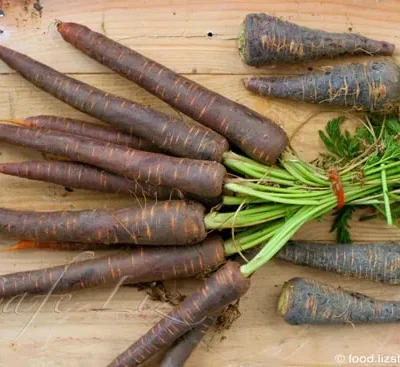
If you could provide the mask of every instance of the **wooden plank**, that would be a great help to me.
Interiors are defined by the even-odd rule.
[[[157,0],[153,1],[121,0],[114,1],[98,0],[85,1],[73,0],[66,2],[53,0],[43,1],[42,17],[33,7],[35,0],[4,1],[2,6],[6,16],[0,19],[0,29],[4,30],[0,37],[0,42],[17,50],[23,52],[64,72],[92,73],[93,72],[110,72],[78,52],[64,42],[55,29],[55,19],[80,22],[112,38],[149,56],[181,73],[222,73],[226,74],[275,72],[280,74],[304,72],[307,68],[338,63],[344,60],[316,62],[302,66],[261,69],[246,67],[241,61],[236,48],[238,27],[248,12],[267,12],[305,26],[321,28],[328,31],[341,32],[353,31],[369,37],[386,40],[400,46],[400,30],[398,26],[399,1],[393,0],[377,1],[373,0],[305,1],[284,1],[268,0],[234,1],[230,0],[218,1]],[[1,63],[0,72],[10,72],[7,67]]]
[[[19,298],[0,302],[0,366],[95,366],[104,365],[142,334],[168,310],[170,306],[149,301],[143,292],[138,292],[133,288],[120,288],[111,298],[113,289],[102,288],[63,295],[53,295],[47,300],[43,297],[28,297],[18,305]],[[187,366],[287,366],[334,365],[334,354],[395,353],[399,342],[396,326],[346,327],[292,327],[285,324],[275,313],[276,302],[283,282],[295,276],[305,276],[366,293],[378,297],[400,299],[397,288],[349,279],[274,261],[254,275],[252,289],[241,302],[242,317],[228,330],[220,334],[209,334],[190,360]],[[322,128],[329,118],[336,116],[339,112],[325,112],[325,107],[263,99],[252,95],[241,86],[241,76],[194,75],[193,79],[276,120],[291,134],[311,116],[316,116],[301,128],[292,143],[304,158],[311,159],[321,147],[318,141],[317,129]],[[3,207],[42,210],[124,207],[133,203],[135,199],[122,196],[95,194],[80,189],[68,194],[63,187],[4,176],[0,176],[1,202]],[[57,114],[83,118],[87,117],[32,86],[17,75],[0,75],[0,116],[18,118],[40,113]],[[44,251],[4,252],[0,258],[1,273],[5,273],[45,267],[91,257],[91,253]],[[152,106],[162,111],[179,116],[171,108],[120,77],[109,74],[81,74],[74,77],[104,89]],[[386,228],[382,221],[356,223],[357,217],[352,223],[352,232],[355,240],[400,240],[400,231]],[[328,217],[325,221],[307,225],[298,233],[297,238],[307,240],[333,240],[333,235],[329,233],[331,221]],[[42,158],[39,153],[0,143],[0,162]],[[168,282],[168,287],[188,294],[200,283],[195,281]],[[96,257],[106,252],[95,251]],[[4,246],[9,242],[2,240]]]
[[[258,0],[203,1],[175,0],[170,1],[100,0],[62,2],[54,0],[41,1],[44,7],[41,18],[33,8],[34,0],[3,1],[4,18],[0,18],[0,42],[32,56],[64,72],[73,73],[79,79],[109,91],[138,101],[179,117],[171,108],[78,52],[61,40],[54,27],[54,19],[81,22],[183,73],[194,74],[191,78],[230,98],[245,104],[279,123],[291,134],[300,128],[292,143],[304,159],[313,159],[321,148],[316,130],[324,127],[326,121],[340,113],[338,109],[261,98],[252,95],[243,88],[240,78],[252,73],[284,74],[302,72],[312,65],[255,70],[244,66],[237,55],[236,40],[237,27],[247,13],[266,11],[304,25],[334,31],[352,31],[393,42],[400,48],[399,18],[400,2],[395,0],[284,1]],[[241,302],[242,315],[229,330],[217,335],[209,334],[190,360],[187,366],[335,366],[334,355],[398,354],[399,335],[397,325],[325,327],[295,327],[287,325],[276,315],[276,301],[283,282],[295,276],[309,277],[381,298],[400,300],[397,288],[361,281],[273,261],[253,276],[251,289]],[[149,328],[170,306],[149,301],[144,293],[132,288],[109,289],[103,288],[62,295],[51,295],[47,300],[42,296],[0,301],[0,366],[93,366],[105,365]],[[136,199],[124,196],[98,194],[80,190],[69,193],[62,187],[0,175],[1,207],[42,210],[97,208],[117,208],[131,205]],[[0,118],[22,118],[36,114],[54,114],[91,119],[40,91],[0,64]],[[109,252],[86,253],[46,251],[2,252],[0,264],[2,274],[65,263]],[[400,241],[400,231],[385,226],[382,221],[358,222],[356,216],[352,223],[352,234],[356,241]],[[299,231],[296,238],[307,240],[332,240],[334,235],[329,232],[331,217],[321,222],[309,224]],[[0,143],[0,162],[43,158],[38,152]],[[198,281],[168,282],[167,287],[189,294],[198,285]],[[343,61],[312,63],[313,69]],[[2,247],[9,243],[6,238],[1,238]]]

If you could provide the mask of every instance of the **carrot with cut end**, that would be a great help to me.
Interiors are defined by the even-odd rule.
[[[90,288],[102,285],[118,283],[122,280],[130,284],[191,277],[214,268],[224,261],[224,255],[222,241],[218,236],[211,236],[199,244],[190,246],[150,247],[139,247],[117,255],[105,256],[44,269],[1,275],[0,280],[0,297],[10,297],[26,293],[33,294],[44,294],[50,291],[59,292]]]
[[[354,63],[332,67],[324,71],[295,76],[271,77],[256,77],[245,79],[244,84],[247,89],[262,96],[268,96],[312,103],[325,103],[347,107],[357,110],[362,110],[374,112],[389,112],[397,109],[400,105],[400,67],[392,61],[373,61],[366,63]]]
[[[243,277],[240,271],[240,264],[233,262],[228,262],[210,277],[205,281],[205,285],[189,297],[159,322],[143,336],[110,363],[108,367],[136,366],[142,363],[163,348],[170,346],[175,340],[193,328],[199,325],[209,315],[221,309],[244,295],[250,287],[250,279]]]
[[[264,13],[251,13],[246,16],[239,32],[239,52],[244,62],[249,65],[254,66],[273,65],[281,63],[297,63],[322,58],[331,58],[346,55],[357,55],[361,54],[372,55],[382,55],[389,56],[393,54],[395,45],[387,42],[370,39],[357,34],[347,33],[333,33],[301,26]]]
[[[295,241],[288,244],[277,254],[277,258],[292,263],[311,267],[326,271],[332,271],[344,275],[392,284],[400,284],[400,245],[396,243],[340,244],[318,243],[299,242]]]
[[[145,152],[113,144],[74,135],[51,131],[45,131],[19,127],[0,123],[0,141],[3,141],[36,149],[41,151],[66,157],[74,161],[78,161],[102,168],[108,171],[127,178],[156,185],[166,186],[207,198],[215,198],[221,195],[226,172],[224,166],[217,162],[194,160],[193,159],[172,157],[157,153]]]
[[[273,163],[285,148],[288,142],[285,132],[271,120],[244,106],[228,99],[186,78],[132,50],[80,24],[59,22],[58,30],[65,40],[91,57],[138,84],[146,90],[185,114],[225,136],[231,142],[251,157],[264,163]]]
[[[64,161],[33,161],[29,162],[0,163],[0,173],[34,180],[44,181],[72,188],[83,189],[111,193],[128,193],[134,196],[161,199],[169,199],[177,196],[171,188],[130,180],[124,177],[118,176],[100,169],[82,164]]]
[[[26,118],[22,120],[14,120],[12,121],[27,127],[44,129],[49,130],[54,130],[71,134],[78,135],[115,144],[127,146],[135,149],[154,152],[158,152],[161,150],[146,140],[117,130],[110,127],[75,119],[50,115],[39,115]]]
[[[22,240],[100,243],[112,244],[117,243],[148,244],[155,245],[184,245],[197,243],[206,237],[206,231],[204,223],[204,208],[201,204],[179,200],[161,201],[143,207],[139,205],[130,208],[117,210],[95,210],[40,212],[18,211],[6,209],[0,209],[0,233],[10,235]]]
[[[27,56],[0,45],[0,59],[30,82],[62,101],[81,111],[108,123],[114,127],[147,140],[161,149],[174,155],[199,159],[221,161],[223,153],[229,149],[226,139],[212,130],[198,124],[175,119],[170,116],[124,98],[108,93],[72,78],[32,59]]]
[[[210,327],[214,325],[216,321],[216,317],[208,316],[196,327],[191,330],[175,341],[161,362],[160,367],[183,367],[185,363],[203,338]]]
[[[338,288],[311,280],[299,278],[293,278],[284,284],[278,303],[278,313],[282,316],[287,323],[295,325],[308,324],[359,324],[388,323],[400,321],[400,302],[396,301],[390,301],[378,300],[356,292],[351,292]]]

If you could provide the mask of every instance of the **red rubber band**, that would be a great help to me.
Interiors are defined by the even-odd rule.
[[[332,188],[337,198],[338,205],[337,205],[336,209],[340,209],[344,207],[345,203],[345,197],[344,188],[339,174],[337,170],[333,169],[332,169],[328,171],[328,177],[329,179],[332,183]]]

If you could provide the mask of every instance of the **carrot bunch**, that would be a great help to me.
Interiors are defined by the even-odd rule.
[[[400,146],[394,136],[400,129],[398,119],[380,128],[368,120],[353,138],[340,132],[341,119],[330,122],[321,136],[331,155],[348,154],[346,162],[336,168],[328,158],[317,164],[303,162],[288,145],[288,139],[283,130],[271,120],[202,86],[82,25],[59,22],[56,27],[64,39],[89,56],[109,67],[198,122],[187,123],[132,101],[105,92],[67,76],[16,51],[0,46],[0,58],[26,79],[67,104],[107,123],[108,127],[56,116],[36,116],[0,124],[0,141],[28,147],[66,159],[62,161],[8,163],[0,165],[2,173],[84,189],[144,196],[156,201],[116,211],[109,210],[57,212],[31,212],[0,209],[0,231],[22,240],[15,248],[43,247],[73,249],[90,245],[97,246],[131,245],[125,253],[40,270],[3,275],[0,280],[0,296],[8,297],[23,293],[74,290],[115,283],[123,278],[128,284],[189,277],[216,270],[201,287],[112,362],[109,366],[137,366],[162,349],[175,345],[168,358],[184,361],[193,349],[183,336],[198,340],[222,309],[244,295],[249,288],[251,275],[274,256],[305,223],[348,205],[374,205],[384,213],[389,224],[393,222],[391,203],[399,201],[397,183],[400,177],[399,164]],[[249,249],[253,250],[244,263],[228,257]],[[341,137],[350,141],[346,147],[337,145]],[[379,45],[384,53],[391,53],[390,45]],[[208,233],[228,229],[229,236]],[[377,44],[367,40],[360,40],[371,47]],[[181,344],[184,352],[174,352]]]

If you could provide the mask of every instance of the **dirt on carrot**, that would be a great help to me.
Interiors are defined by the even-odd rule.
[[[373,61],[366,63],[352,63],[328,68],[324,71],[295,76],[273,77],[253,77],[245,80],[244,84],[247,89],[262,96],[268,96],[312,103],[324,103],[346,107],[357,110],[386,113],[397,110],[400,105],[400,67],[392,61]]]
[[[241,315],[241,313],[239,309],[240,299],[237,300],[237,301],[227,306],[221,311],[217,317],[216,323],[216,327],[215,331],[218,333],[222,333],[223,331],[228,330],[231,326]]]
[[[194,327],[198,325],[209,315],[219,310],[238,299],[246,293],[250,286],[250,280],[242,276],[239,264],[232,262],[228,262],[211,277],[207,279],[204,286],[187,298],[169,314],[161,320],[143,336],[122,353],[114,360],[109,365],[109,367],[132,366],[136,366],[147,360],[160,350],[171,345],[180,337]]]
[[[180,293],[178,289],[169,289],[165,286],[164,282],[159,281],[155,281],[150,283],[142,283],[133,286],[139,290],[139,291],[143,291],[149,296],[150,300],[157,302],[166,303],[171,305],[176,306],[183,302],[186,296]],[[128,286],[132,286],[133,285],[125,284]]]
[[[333,33],[301,26],[264,13],[253,13],[247,15],[239,30],[239,52],[244,62],[249,65],[254,66],[273,65],[283,63],[297,63],[320,58],[330,58],[347,55],[382,55],[389,56],[393,54],[395,46],[387,42],[370,39],[354,33]]]
[[[176,73],[164,66],[98,33],[92,31],[81,24],[60,22],[57,29],[65,40],[91,57],[134,82],[183,113],[218,132],[243,151],[249,156],[264,163],[273,163],[288,144],[286,133],[271,120],[250,109],[208,89],[199,84]]]

